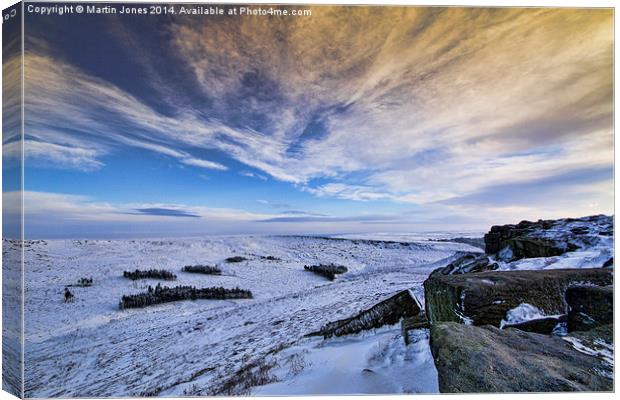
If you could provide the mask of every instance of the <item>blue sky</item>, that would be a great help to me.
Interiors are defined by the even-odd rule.
[[[466,229],[484,230],[492,224],[613,212],[612,60],[613,26],[611,10],[532,9],[348,8],[315,7],[311,16],[302,18],[73,15],[46,17],[26,14],[25,191],[27,235],[41,237],[159,236],[212,234],[373,232]],[[14,136],[4,134],[5,158],[18,151]]]

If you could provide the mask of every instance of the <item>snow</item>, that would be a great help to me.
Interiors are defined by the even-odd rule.
[[[613,344],[608,343],[601,339],[596,339],[593,343],[592,347],[587,346],[582,340],[571,336],[565,336],[561,338],[570,343],[573,348],[580,352],[597,357],[608,367],[610,371],[613,371],[614,361],[614,348]],[[608,373],[609,377],[613,380],[613,374]],[[597,371],[601,373],[605,371]]]
[[[498,270],[530,270],[553,269],[578,268],[597,268],[602,266],[609,258],[613,257],[613,241],[608,246],[600,244],[587,250],[568,252],[559,256],[551,257],[528,258],[514,261],[509,263],[502,262],[498,262],[499,266]]]
[[[560,322],[553,328],[552,333],[552,335],[562,337],[567,335],[568,333],[568,327],[566,322]]]
[[[282,352],[282,361],[276,371],[277,382],[255,388],[251,393],[257,395],[355,394],[431,393],[438,393],[438,379],[432,355],[430,351],[428,330],[417,330],[410,333],[411,345],[406,346],[398,328],[391,327],[357,335],[325,340],[314,338]]]
[[[447,240],[455,238],[480,238],[484,236],[485,232],[481,231],[429,231],[427,232],[395,233],[388,232],[370,233],[357,233],[333,235],[330,235],[335,238],[341,238],[353,240],[372,240],[381,241],[404,242],[420,242],[442,240]]]
[[[513,252],[511,248],[509,247],[504,247],[498,254],[498,259],[501,260],[509,260],[513,258]]]
[[[246,366],[274,358],[287,349],[306,349],[320,359],[335,357],[317,347],[318,343],[303,337],[329,322],[351,316],[402,290],[410,289],[419,298],[423,297],[422,283],[432,270],[442,265],[458,251],[471,251],[471,247],[462,243],[412,241],[407,244],[305,237],[230,236],[223,237],[147,240],[55,240],[28,243],[26,250],[26,315],[25,356],[26,395],[32,397],[91,397],[164,395],[168,396],[222,394],[221,389]],[[167,286],[181,285],[238,287],[251,290],[255,297],[250,300],[215,301],[203,300],[170,303],[141,309],[117,310],[121,295],[137,293],[159,282],[154,280],[131,281],[122,277],[122,271],[151,268],[172,270],[179,278],[174,282],[161,282]],[[355,390],[366,392],[387,390],[399,392],[431,390],[394,371],[404,362],[399,355],[417,360],[413,347],[393,352],[392,367],[370,363],[370,358],[350,358],[346,368],[358,372],[369,366],[378,377],[360,380]],[[348,354],[357,354],[356,348],[379,347],[401,349],[395,326],[391,332],[357,342],[352,339],[331,343],[333,348]],[[303,264],[334,262],[350,269],[333,282],[303,270]],[[193,264],[214,264],[222,269],[222,276],[183,273],[181,267]],[[74,284],[81,277],[92,277],[95,285],[86,288],[74,287],[75,303],[64,303],[62,296],[65,285]],[[223,259],[235,255],[247,257],[248,261],[230,264]],[[429,367],[427,353],[417,364],[412,361],[408,364]],[[264,256],[277,256],[281,261],[264,260]]]
[[[526,303],[521,303],[516,307],[507,311],[506,316],[507,317],[500,322],[500,329],[507,325],[511,325],[518,324],[529,321],[543,318],[554,317],[559,317],[559,315],[545,315],[543,311],[536,307],[530,304]]]
[[[337,237],[281,236],[232,236],[146,240],[68,240],[28,241],[25,246],[25,381],[26,397],[191,396],[237,394],[321,394],[424,393],[437,392],[437,375],[428,344],[428,330],[411,330],[412,344],[405,346],[398,325],[338,338],[305,337],[327,323],[355,315],[402,290],[409,290],[424,304],[423,282],[434,269],[445,266],[463,253],[481,250],[463,243],[429,240],[468,236],[462,232],[451,234],[445,232],[428,234],[391,234],[341,235]],[[169,303],[141,309],[118,311],[120,296],[145,291],[146,287],[160,282],[152,279],[131,281],[122,277],[123,270],[168,269],[178,276],[177,282],[161,282],[165,286],[177,285],[238,287],[253,291],[254,299],[222,301],[203,300]],[[598,267],[613,254],[613,238],[604,235],[592,239],[578,251],[554,257],[507,262],[498,261],[501,270]],[[317,263],[345,265],[349,271],[332,281],[304,270],[303,266]],[[545,316],[543,312],[527,303],[509,311],[503,324],[511,324]],[[180,270],[184,265],[214,264],[223,270],[220,276],[185,273]],[[92,276],[93,287],[71,287],[76,302],[63,303],[63,287]],[[244,263],[225,263],[226,257],[246,256]],[[243,384],[234,380],[240,376],[255,376]],[[268,255],[280,260],[265,260]]]
[[[3,240],[2,296],[2,357],[3,379],[3,389],[17,396],[21,395],[22,379],[21,369],[22,357],[22,342],[21,338],[22,326],[21,309],[22,289],[21,260],[22,248],[19,241],[13,240]]]

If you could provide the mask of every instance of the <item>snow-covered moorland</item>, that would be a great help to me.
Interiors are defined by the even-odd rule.
[[[422,299],[422,283],[432,270],[450,261],[458,251],[482,251],[463,243],[416,240],[399,242],[327,238],[238,236],[198,239],[132,240],[62,240],[26,242],[26,311],[25,374],[26,396],[38,397],[242,394],[437,392],[437,380],[426,337],[420,337],[418,344],[405,348],[398,326],[382,328],[377,334],[362,334],[325,340],[315,337],[304,337],[328,322],[349,316],[382,300],[400,290],[410,288]],[[118,305],[122,295],[139,293],[160,282],[165,286],[189,285],[199,287],[219,286],[252,290],[253,299],[184,301],[120,311]],[[123,270],[167,269],[177,275],[177,281],[131,280],[123,278]],[[349,271],[332,281],[304,270],[304,266],[317,263],[345,265]],[[221,275],[194,274],[180,271],[184,265],[214,264],[222,270]],[[64,303],[63,288],[91,276],[95,282],[89,287],[69,287],[75,297],[74,302]],[[237,263],[224,261],[230,256],[241,256],[248,259]],[[340,387],[329,384],[336,379],[345,379],[348,385]],[[411,368],[425,372],[412,380]]]
[[[327,237],[289,236],[240,236],[147,240],[73,240],[27,241],[25,245],[25,388],[27,397],[76,397],[135,396],[425,393],[451,390],[449,378],[462,379],[460,375],[442,368],[435,358],[447,356],[429,345],[429,324],[408,330],[424,317],[424,295],[438,325],[432,324],[430,334],[442,339],[441,321],[453,321],[453,314],[443,316],[442,311],[468,312],[480,323],[493,320],[497,313],[476,314],[476,297],[460,295],[460,304],[455,304],[444,294],[466,273],[469,284],[481,276],[510,282],[516,270],[556,270],[560,268],[596,268],[591,271],[540,271],[559,285],[574,275],[607,282],[613,261],[613,222],[611,217],[594,216],[577,219],[549,220],[494,227],[485,236],[486,254],[480,247],[481,240],[463,233],[423,235],[374,235]],[[552,334],[563,336],[574,321],[561,302],[551,314],[541,311],[562,295],[535,285],[523,301],[510,298],[511,289],[496,295],[505,300],[483,303],[484,308],[506,308],[504,320],[496,320],[499,329],[555,319],[563,329]],[[327,265],[344,272],[326,277],[307,270],[305,266]],[[445,328],[447,345],[458,345],[448,335],[486,333],[480,329],[461,332],[458,327]],[[589,339],[575,333],[565,341],[583,353]],[[614,347],[593,330],[591,341],[606,354]],[[122,296],[146,293],[137,297],[136,308],[118,309]],[[608,388],[610,379],[591,383],[577,390]],[[603,307],[611,289],[602,286],[596,294]],[[531,271],[516,271],[535,284],[543,275],[532,275]],[[536,391],[553,389],[524,376]],[[513,339],[511,333],[493,338],[492,345]],[[404,326],[394,325],[390,312],[398,312]],[[11,257],[13,243],[5,240],[5,257]],[[201,265],[200,273],[187,272],[183,267]],[[127,279],[144,275],[168,280]],[[75,298],[65,303],[66,286]],[[150,289],[158,284],[181,289]],[[567,282],[578,290],[581,282]],[[480,278],[479,286],[493,282]],[[596,316],[607,324],[607,315]],[[478,384],[467,390],[481,391]],[[489,358],[501,364],[501,357]]]

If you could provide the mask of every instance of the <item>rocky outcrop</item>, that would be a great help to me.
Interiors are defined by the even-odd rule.
[[[477,253],[466,253],[449,264],[445,267],[439,268],[432,272],[430,276],[437,275],[452,275],[459,274],[480,272],[496,270],[498,268],[498,264],[494,262],[486,255]]]
[[[613,389],[613,381],[605,372],[610,368],[604,361],[597,357],[576,351],[568,341],[561,338],[522,331],[518,329],[509,329],[501,330],[491,326],[477,327],[454,323],[434,323],[431,328],[431,347],[438,373],[439,387],[441,393],[519,392],[594,391],[609,391]]]
[[[320,330],[309,335],[321,335],[327,338],[334,336],[340,336],[357,333],[366,330],[378,328],[385,325],[392,325],[397,323],[403,318],[412,317],[418,315],[422,310],[420,303],[413,293],[408,290],[400,292],[393,296],[352,317],[328,323]]]
[[[613,287],[601,287],[590,285],[581,285],[568,288],[565,295],[566,301],[569,307],[567,327],[569,331],[584,331],[604,325],[613,323]]]
[[[531,271],[496,271],[457,275],[432,275],[424,283],[426,313],[431,323],[448,321],[461,322],[477,325],[487,325],[499,326],[508,311],[524,303],[530,304],[541,310],[547,315],[566,314],[567,308],[564,296],[567,288],[575,284],[584,283],[600,286],[611,285],[613,278],[613,271],[609,269],[566,269]]]
[[[464,254],[456,256],[451,263],[434,271],[424,283],[426,315],[430,324],[431,348],[437,369],[440,392],[536,392],[559,391],[608,391],[613,389],[613,286],[613,219],[605,215],[575,219],[523,221],[515,225],[494,226],[485,237],[485,254]],[[422,326],[414,319],[402,321],[403,335],[406,341],[407,328]],[[545,269],[557,262],[563,262],[572,269]],[[561,256],[573,251],[583,252]]]
[[[600,241],[602,236],[613,236],[613,220],[610,216],[598,215],[576,219],[571,218],[554,220],[523,221],[515,225],[493,226],[485,236],[485,253],[490,254],[496,254],[501,260],[510,261],[525,258],[558,256],[566,252],[573,251],[595,245]]]

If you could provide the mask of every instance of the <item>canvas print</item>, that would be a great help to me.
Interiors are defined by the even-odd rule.
[[[3,390],[26,398],[403,394],[407,393],[613,392],[614,199],[613,104],[613,8],[467,7],[354,5],[103,2],[22,2],[6,8],[3,13],[3,300]]]

